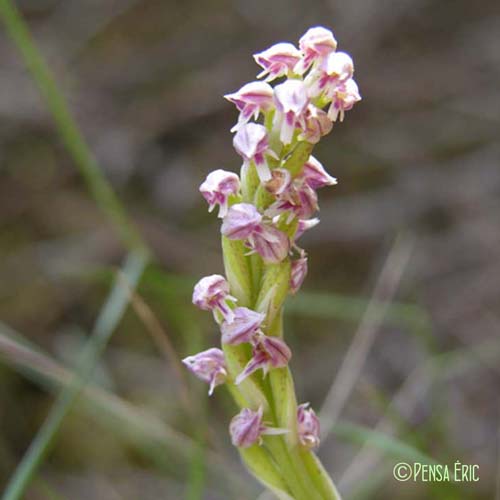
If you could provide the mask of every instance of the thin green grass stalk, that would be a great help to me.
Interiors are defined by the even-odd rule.
[[[340,421],[333,427],[332,432],[339,438],[345,441],[353,443],[357,443],[379,449],[387,455],[396,459],[405,460],[409,462],[417,462],[435,465],[440,463],[415,447],[406,443],[395,437],[366,427],[345,421]]]
[[[76,371],[77,375],[68,386],[61,391],[49,414],[11,478],[3,496],[2,500],[20,500],[31,480],[49,452],[63,421],[92,374],[98,359],[126,310],[129,300],[129,291],[117,281],[98,317],[91,336],[87,342],[79,359]],[[145,255],[141,251],[128,255],[123,270],[123,274],[131,289],[135,289],[147,262]]]
[[[123,400],[118,396],[91,384],[87,384],[82,391],[82,405],[77,405],[89,416],[129,443],[154,462],[159,469],[165,470],[165,462],[172,463],[172,455],[180,459],[185,463],[189,463],[197,448],[197,443],[191,438],[175,430],[158,417]],[[0,322],[0,359],[19,373],[44,389],[54,392],[69,385],[74,377],[74,373],[61,365],[10,327]],[[233,494],[248,493],[247,482],[235,472],[228,474],[228,465],[221,455],[208,448],[205,452],[206,458],[206,467],[219,479],[218,483],[221,487],[221,491],[229,491]]]
[[[129,249],[140,249],[147,255],[148,250],[136,228],[129,219],[124,208],[115,194],[109,183],[105,178],[76,123],[70,111],[66,101],[42,55],[36,47],[28,28],[19,11],[10,0],[0,0],[0,16],[10,37],[20,52],[26,65],[37,85],[51,112],[64,144],[73,158],[95,201],[117,229],[122,240]]]

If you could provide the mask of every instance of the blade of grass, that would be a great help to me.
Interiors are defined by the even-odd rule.
[[[70,111],[66,101],[49,68],[34,42],[28,28],[19,11],[10,0],[0,0],[0,15],[5,25],[7,32],[20,52],[29,71],[36,82],[44,99],[54,118],[58,131],[65,146],[73,158],[95,201],[117,229],[123,241],[129,249],[141,249],[146,255],[148,251],[142,239],[110,185],[103,175],[94,157],[80,131]]]
[[[405,381],[393,397],[390,405],[391,407],[375,426],[375,432],[393,437],[396,432],[390,415],[395,411],[409,418],[419,401],[423,399],[435,384],[437,379],[448,379],[461,375],[478,364],[497,366],[500,349],[500,343],[496,340],[484,342],[477,346],[462,348],[433,356],[415,367],[409,374]],[[371,476],[380,461],[380,454],[369,443],[365,443],[344,472],[339,482],[339,487],[346,493],[350,495],[353,488],[359,486],[363,479]]]
[[[22,498],[27,486],[48,453],[56,435],[64,419],[91,375],[100,354],[103,350],[125,311],[128,303],[129,293],[123,286],[116,282],[108,298],[97,319],[91,337],[87,342],[78,361],[77,375],[70,384],[62,390],[43,424],[11,478],[3,496],[3,500],[18,500]],[[132,252],[127,258],[123,270],[123,274],[131,288],[135,288],[145,267],[147,260],[143,252]]]
[[[142,409],[137,408],[114,394],[92,385],[88,385],[82,390],[83,402],[83,409],[91,416],[101,423],[107,426],[109,430],[120,435],[154,459],[153,443],[161,447],[161,455],[181,457],[186,463],[191,460],[193,453],[197,452],[198,443],[189,437],[175,430],[156,416]],[[61,365],[8,326],[0,322],[0,359],[4,359],[7,364],[37,384],[54,392],[58,389],[69,385],[76,375]],[[239,476],[238,471],[229,470],[230,466],[219,453],[207,449],[207,465],[215,477],[220,478],[221,490],[228,486],[233,494],[245,492],[247,483]]]
[[[344,440],[376,448],[388,455],[395,458],[407,460],[413,462],[417,462],[429,464],[438,464],[438,462],[416,448],[408,444],[393,436],[371,429],[353,423],[340,421],[334,427],[332,431],[335,435]]]
[[[359,327],[352,341],[320,411],[320,420],[325,431],[322,436],[324,442],[342,411],[363,367],[364,363],[378,331],[383,322],[385,314],[398,286],[404,270],[409,260],[413,241],[409,236],[398,236],[387,258],[376,284],[373,294],[373,300],[369,302],[367,309]]]

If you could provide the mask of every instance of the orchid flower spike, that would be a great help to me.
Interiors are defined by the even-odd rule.
[[[235,104],[240,113],[237,124],[231,130],[232,132],[237,131],[241,126],[249,121],[252,117],[256,120],[261,112],[266,112],[274,107],[273,100],[273,88],[268,84],[264,82],[259,82],[255,81],[245,85],[235,93],[224,95],[226,99]]]
[[[210,173],[200,187],[199,190],[209,205],[209,213],[214,209],[216,205],[219,205],[219,210],[218,217],[222,218],[227,214],[228,208],[228,200],[231,195],[236,196],[240,188],[240,182],[239,178],[235,173],[226,171],[221,169],[219,169]]]
[[[231,323],[234,319],[234,313],[231,307],[232,303],[236,302],[236,298],[229,294],[229,285],[223,276],[215,274],[203,278],[195,285],[192,298],[193,304],[203,310],[212,311],[217,322],[220,322],[217,313],[219,313],[225,321]]]
[[[300,443],[307,448],[311,449],[319,447],[320,442],[320,422],[314,411],[309,407],[309,403],[305,403],[298,406],[297,411],[297,423],[299,439]]]
[[[280,129],[280,140],[286,145],[291,143],[295,129],[297,125],[306,128],[305,117],[305,112],[309,103],[309,99],[307,94],[307,90],[302,81],[293,79],[294,80],[287,80],[283,83],[278,85],[274,88],[274,98],[276,106],[276,112],[274,117],[273,128]]]
[[[256,77],[261,78],[266,76],[266,81],[271,81],[279,77],[289,75],[301,58],[301,52],[293,45],[289,43],[278,43],[261,52],[256,54],[253,56],[257,64],[261,66],[264,70]]]
[[[223,322],[221,326],[222,343],[232,345],[251,342],[258,331],[259,332],[266,315],[262,314],[244,307],[237,307],[234,311],[234,319],[232,323]]]
[[[268,336],[261,334],[255,339],[252,353],[252,357],[242,372],[236,377],[235,384],[238,385],[246,378],[257,370],[262,369],[265,377],[271,368],[281,368],[287,365],[292,355],[291,350],[283,340],[277,337]]]
[[[299,46],[303,54],[303,58],[298,62],[294,69],[295,73],[302,75],[314,64],[316,65],[322,62],[326,56],[335,51],[337,46],[337,42],[334,37],[333,33],[328,29],[321,27],[313,27],[308,30],[301,38],[299,41]]]
[[[254,123],[247,123],[239,127],[233,139],[233,145],[237,152],[244,159],[244,166],[248,166],[253,161],[257,170],[261,182],[265,182],[271,179],[271,173],[266,159],[266,155],[277,158],[276,154],[271,150],[269,146],[266,128],[262,125]]]
[[[194,355],[186,357],[182,361],[187,368],[200,379],[209,384],[209,395],[212,395],[215,387],[226,382],[227,370],[223,351],[217,348],[211,348],[207,350]]]

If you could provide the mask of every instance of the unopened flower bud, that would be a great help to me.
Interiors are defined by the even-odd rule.
[[[264,70],[257,76],[260,78],[266,76],[266,81],[271,81],[279,77],[288,75],[301,58],[301,53],[296,47],[289,43],[278,43],[261,52],[254,55],[255,60]]]
[[[203,381],[209,384],[209,395],[211,395],[216,386],[224,383],[227,376],[227,372],[224,355],[221,349],[211,348],[207,350],[194,355],[186,357],[182,361],[190,371]]]
[[[235,104],[240,113],[238,123],[230,131],[236,131],[244,124],[248,122],[252,116],[256,120],[261,112],[268,111],[274,107],[273,98],[273,88],[268,84],[264,82],[252,82],[245,85],[235,93],[224,95],[226,99]]]
[[[222,323],[221,328],[222,338],[222,342],[226,344],[235,345],[252,341],[255,335],[259,330],[265,318],[265,314],[262,314],[244,307],[239,307],[234,310],[234,319],[232,323]]]
[[[317,448],[320,442],[320,422],[314,411],[309,407],[309,403],[305,403],[298,406],[297,411],[297,429],[300,443],[304,446],[310,449]]]
[[[242,448],[246,448],[258,443],[261,444],[262,440],[262,435],[276,435],[288,433],[287,429],[272,428],[263,424],[263,410],[260,406],[256,412],[248,408],[244,408],[232,419],[229,427],[231,438],[233,445]]]
[[[232,322],[234,319],[234,313],[229,304],[237,300],[229,294],[230,289],[228,283],[224,277],[220,275],[215,274],[203,278],[195,285],[192,298],[192,302],[198,307],[203,310],[212,311],[216,320],[218,320],[216,312],[220,313],[226,322]]]
[[[219,169],[210,173],[201,185],[199,189],[201,193],[209,205],[209,213],[213,210],[216,205],[219,205],[219,212],[218,217],[222,218],[226,215],[228,208],[228,200],[229,196],[238,194],[240,183],[239,178],[235,173]]]

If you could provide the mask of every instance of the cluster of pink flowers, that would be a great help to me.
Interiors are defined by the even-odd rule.
[[[239,110],[239,118],[232,130],[234,149],[242,157],[241,178],[233,172],[220,169],[211,172],[199,188],[211,211],[218,205],[218,216],[222,219],[221,234],[230,240],[241,240],[250,254],[259,254],[264,265],[277,264],[287,259],[291,260],[289,293],[296,293],[307,275],[307,253],[297,246],[297,238],[320,221],[314,216],[318,208],[317,188],[336,184],[336,179],[328,174],[316,158],[309,156],[298,170],[287,169],[287,162],[299,143],[315,144],[331,130],[335,121],[343,121],[345,112],[361,99],[353,74],[353,62],[348,54],[336,51],[337,43],[331,31],[320,26],[308,30],[300,40],[298,48],[289,43],[279,43],[254,56],[255,60],[264,70],[257,76],[266,80],[248,83],[236,92],[225,96]],[[266,314],[236,305],[238,300],[230,294],[230,285],[222,275],[211,275],[200,280],[194,288],[193,303],[203,310],[211,311],[220,328],[222,344],[234,345],[250,343],[252,356],[243,371],[230,380],[222,349],[212,348],[185,359],[184,363],[196,375],[209,384],[210,395],[216,386],[227,381],[237,385],[261,368],[264,375],[270,370],[287,366],[292,352],[282,338],[264,334]],[[260,442],[262,434],[282,433],[287,430],[269,428],[262,422],[263,414],[262,407],[255,410],[245,408],[231,421],[230,430],[233,443],[239,447],[247,447]],[[319,444],[319,423],[314,411],[305,404],[298,406],[297,423],[300,443],[310,449]],[[262,202],[256,202],[256,195],[249,200],[244,191],[244,181],[254,167]],[[281,82],[274,86],[269,83],[279,78]]]

